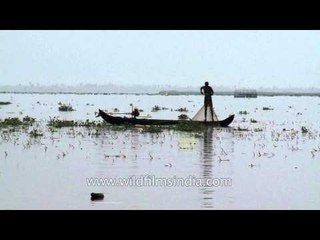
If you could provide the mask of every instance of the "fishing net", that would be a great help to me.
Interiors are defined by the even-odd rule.
[[[192,119],[194,121],[204,121],[205,119],[205,107],[203,104],[203,106],[196,114]],[[214,121],[218,121],[218,120],[217,116],[214,110],[213,111],[213,118],[212,120],[211,110],[209,106],[207,106],[207,121],[209,122]]]

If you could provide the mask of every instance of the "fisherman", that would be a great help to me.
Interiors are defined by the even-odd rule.
[[[204,95],[205,114],[205,123],[207,120],[207,107],[209,106],[210,108],[212,120],[213,120],[213,110],[212,97],[211,97],[214,93],[214,92],[211,86],[210,87],[208,82],[205,82],[205,85],[200,88],[200,91],[202,95]]]

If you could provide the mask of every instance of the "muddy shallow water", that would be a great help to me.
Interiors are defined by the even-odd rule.
[[[96,130],[95,128],[71,127],[52,130],[45,125],[53,117],[69,120],[97,120],[93,114],[99,108],[111,111],[116,107],[123,113],[131,110],[130,103],[144,110],[141,115],[150,115],[154,118],[175,119],[182,113],[174,110],[183,107],[188,108],[187,116],[192,117],[201,108],[203,100],[201,96],[159,96],[137,95],[96,95],[0,94],[0,101],[9,101],[13,104],[0,106],[0,119],[11,117],[23,117],[27,115],[36,118],[36,123],[26,130],[20,129],[11,132],[6,128],[1,128],[0,151],[0,209],[320,209],[320,125],[320,97],[259,97],[255,99],[241,99],[230,96],[214,96],[215,111],[221,120],[232,114],[236,115],[230,129],[207,129],[201,132],[184,132],[169,130],[154,133],[146,131],[140,126],[121,131],[107,127]],[[128,179],[142,176],[166,179],[178,178],[186,179],[190,177],[203,180],[214,179],[229,179],[232,184],[225,186],[210,186],[206,184],[195,186],[134,185],[128,186],[88,186],[88,178]],[[69,112],[58,112],[58,102],[71,104],[77,111]],[[90,201],[90,192],[103,192],[105,197],[102,201]],[[33,137],[28,134],[33,128],[42,132],[43,136]],[[156,105],[169,109],[156,112],[150,111]],[[268,106],[273,110],[262,110]],[[246,110],[249,114],[238,114]],[[302,133],[302,127],[308,130]]]

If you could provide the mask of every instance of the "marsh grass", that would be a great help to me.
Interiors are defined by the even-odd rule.
[[[22,121],[25,123],[32,124],[35,122],[35,118],[29,117],[28,115],[24,117],[23,117]]]
[[[161,107],[157,105],[156,105],[153,107],[152,108],[151,112],[156,112],[161,110]]]
[[[184,108],[179,108],[174,111],[183,112],[188,112],[188,110],[185,106]]]
[[[95,127],[99,127],[97,128],[108,126],[110,125],[105,122],[95,121],[91,121],[88,119],[85,121],[66,120],[61,120],[55,117],[53,117],[48,121],[47,126],[55,128],[70,127],[88,127],[86,128]]]
[[[60,101],[59,104],[60,105],[58,109],[60,111],[75,111],[75,109],[73,109],[73,107],[69,104],[70,105],[63,104],[62,105]]]
[[[239,111],[239,114],[244,115],[246,115],[250,113],[246,111],[246,110],[244,111]]]
[[[264,130],[261,128],[256,128],[255,127],[254,132],[262,132]]]
[[[30,126],[35,122],[35,118],[32,118],[28,116],[27,116],[23,118],[22,121],[18,118],[10,118],[10,117],[3,120],[0,119],[0,127],[11,127],[9,126],[17,127],[22,126],[22,127],[26,126]]]
[[[32,137],[42,137],[44,134],[40,131],[36,129],[33,129],[30,133],[29,131],[29,135]]]
[[[249,129],[243,128],[237,127],[239,128],[235,128],[234,130],[239,131],[249,131]]]
[[[178,119],[181,120],[188,120],[189,119],[188,115],[184,114],[182,114],[178,116]]]

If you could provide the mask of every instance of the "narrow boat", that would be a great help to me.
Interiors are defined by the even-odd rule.
[[[100,109],[96,117],[101,117],[107,122],[111,124],[116,124],[118,125],[123,124],[144,125],[170,125],[177,124],[180,122],[187,121],[185,120],[174,120],[154,119],[140,119],[134,118],[120,117],[112,116],[108,114]],[[227,118],[223,120],[219,121],[210,122],[198,121],[192,121],[194,122],[198,122],[209,126],[220,127],[228,127],[234,119],[234,115],[232,115]]]

